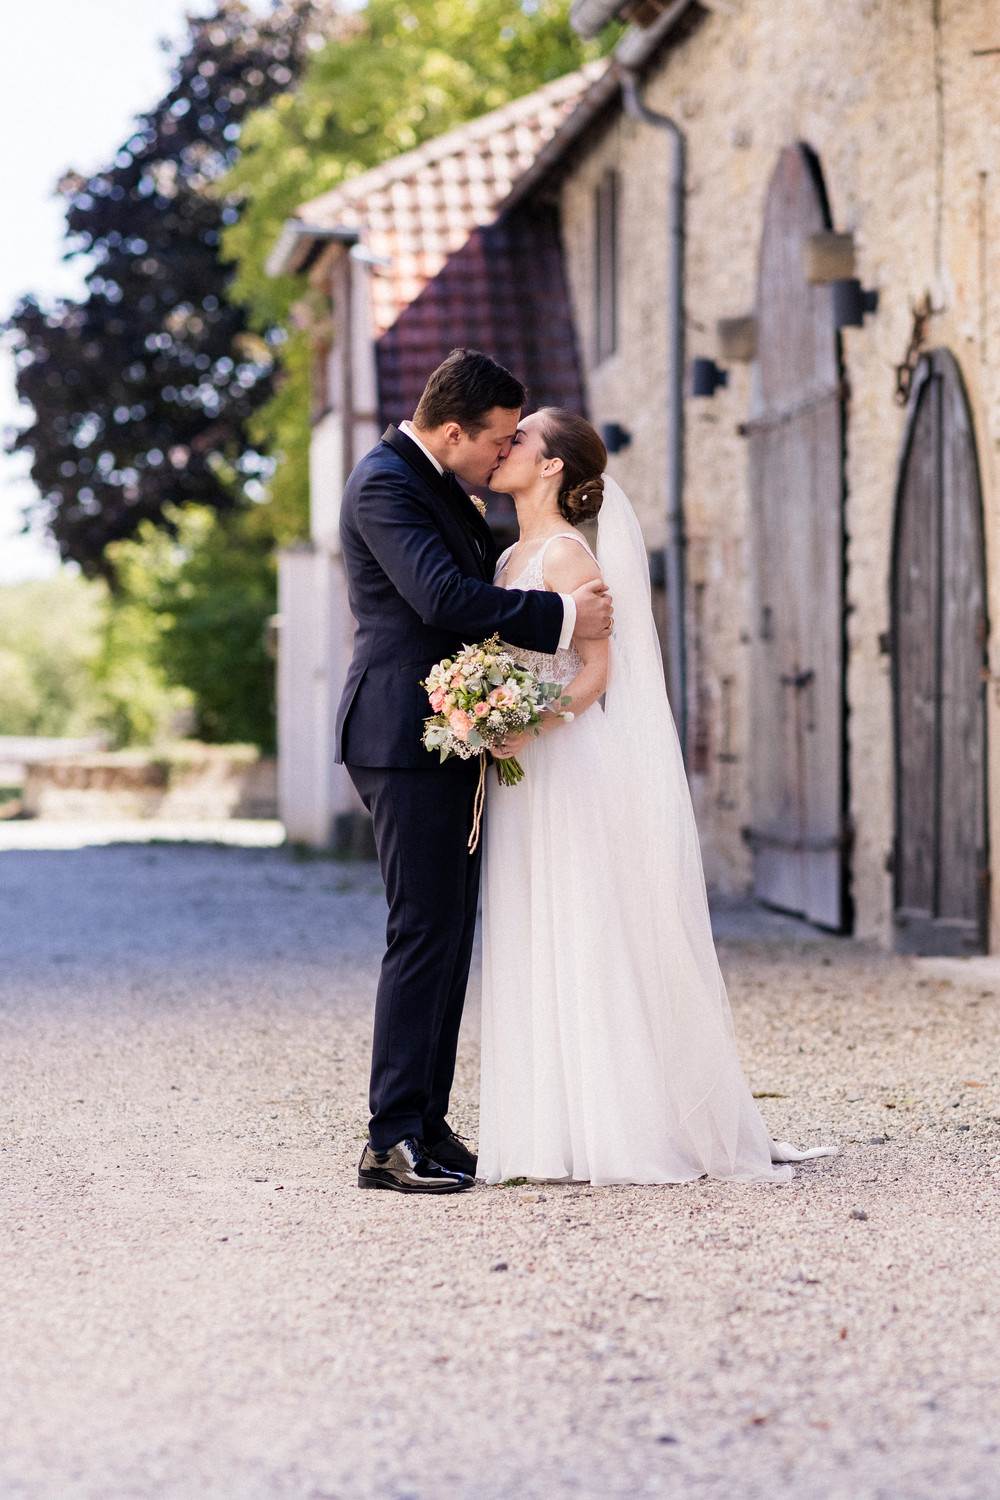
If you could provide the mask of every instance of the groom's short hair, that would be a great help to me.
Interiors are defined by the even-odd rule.
[[[428,380],[413,417],[414,426],[422,430],[433,430],[448,422],[455,422],[471,437],[476,437],[486,424],[485,417],[493,408],[518,409],[525,403],[526,391],[522,383],[498,362],[476,350],[458,348],[453,350],[431,375]]]

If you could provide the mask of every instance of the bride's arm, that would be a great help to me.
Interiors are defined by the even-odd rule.
[[[562,696],[572,699],[567,711],[577,717],[593,705],[606,690],[608,673],[609,643],[607,639],[585,640],[575,637],[573,643],[582,661],[581,669],[565,687]],[[544,579],[546,588],[558,593],[571,592],[585,583],[601,579],[600,571],[592,556],[585,548],[569,539],[559,538],[549,545],[544,558]],[[515,755],[536,736],[532,731],[508,738],[502,752],[507,755]],[[538,729],[538,733],[548,733],[565,722],[556,711],[545,715]]]
[[[559,537],[550,544],[543,559],[543,571],[546,588],[558,593],[571,592],[586,583],[595,581],[604,582],[597,564],[588,549],[571,539]],[[607,689],[609,642],[607,638],[587,640],[574,636],[573,643],[582,661],[581,669],[565,688],[562,696],[571,698],[570,712],[577,716],[593,705]],[[548,731],[565,722],[556,714],[548,715],[544,727]]]

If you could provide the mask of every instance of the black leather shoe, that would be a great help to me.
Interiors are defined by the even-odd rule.
[[[405,1138],[383,1152],[378,1152],[369,1144],[365,1147],[358,1169],[358,1188],[384,1189],[407,1193],[423,1193],[440,1194],[462,1191],[474,1187],[474,1178],[462,1172],[447,1170],[430,1157],[421,1143],[413,1138]]]
[[[424,1149],[437,1164],[450,1172],[460,1172],[471,1177],[475,1177],[478,1163],[477,1155],[468,1149],[461,1137],[450,1131],[447,1136],[432,1145],[424,1144]]]

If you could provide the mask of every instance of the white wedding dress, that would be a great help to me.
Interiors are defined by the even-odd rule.
[[[698,839],[681,754],[667,698],[649,599],[648,563],[639,526],[625,494],[607,477],[596,557],[616,603],[606,700],[534,742],[519,756],[526,776],[516,787],[500,786],[489,776],[484,865],[483,1026],[479,1175],[490,1183],[517,1177],[607,1184],[684,1182],[702,1177],[780,1184],[793,1174],[786,1162],[834,1153],[826,1148],[803,1153],[771,1140],[740,1067],[728,1002],[712,939]],[[548,657],[510,647],[541,679],[569,683],[581,662],[572,647]],[[542,588],[545,545],[508,587]],[[510,552],[498,564],[498,581]]]

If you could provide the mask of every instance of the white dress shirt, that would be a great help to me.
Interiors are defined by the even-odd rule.
[[[575,602],[571,594],[560,594],[564,609],[563,625],[558,644],[558,650],[566,650],[571,643],[576,623],[577,610]],[[404,433],[421,451],[440,475],[444,475],[444,467],[418,436],[408,420],[400,422],[398,430]]]

